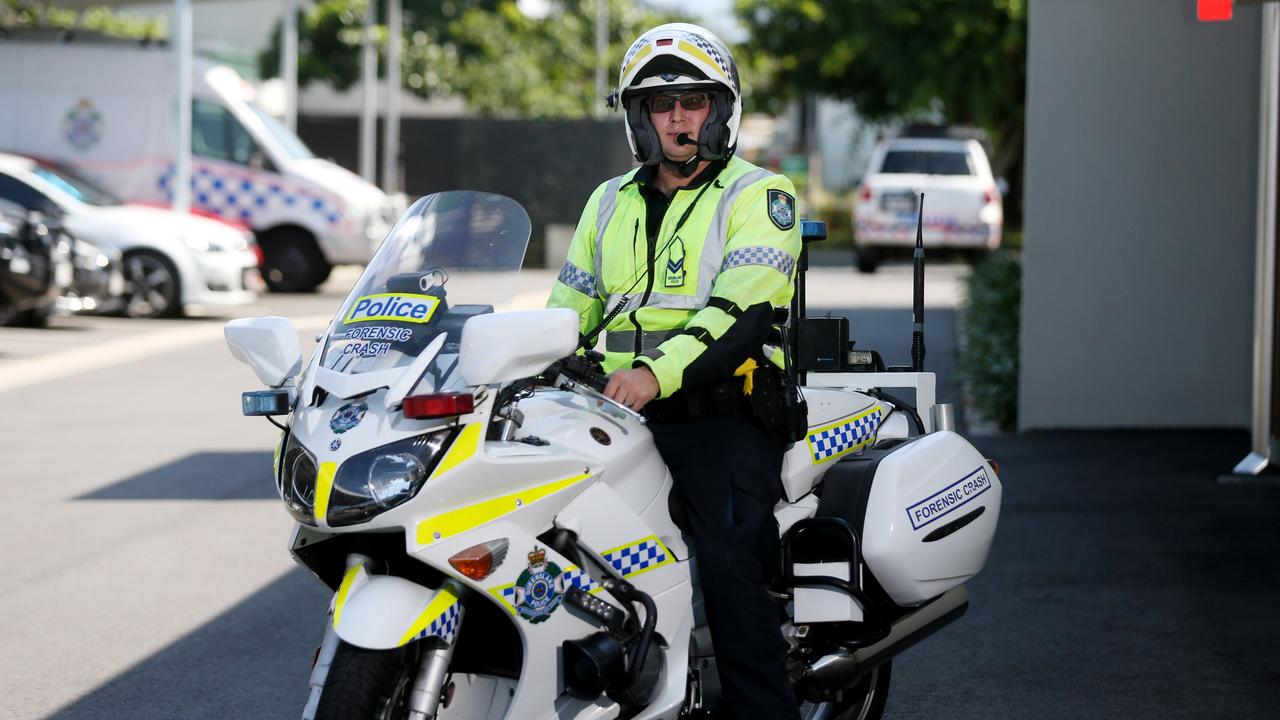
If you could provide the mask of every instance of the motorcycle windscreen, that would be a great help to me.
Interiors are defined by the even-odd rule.
[[[417,391],[434,392],[460,390],[466,387],[456,370],[458,349],[464,322],[475,315],[506,309],[516,294],[518,276],[530,235],[530,220],[524,209],[512,199],[495,194],[466,191],[452,191],[429,195],[414,203],[397,222],[329,326],[321,361],[323,368],[350,374],[380,371],[409,365],[443,334],[445,338]]]

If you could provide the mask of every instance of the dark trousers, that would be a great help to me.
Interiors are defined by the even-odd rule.
[[[723,690],[723,716],[734,719],[791,720],[800,718],[785,662],[786,645],[780,631],[779,606],[766,589],[778,566],[779,540],[773,508],[781,496],[780,476],[783,447],[747,418],[729,417],[670,423],[654,422],[650,424],[658,449],[673,474],[676,517],[692,546]]]

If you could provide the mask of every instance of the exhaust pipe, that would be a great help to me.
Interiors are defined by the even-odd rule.
[[[871,670],[899,654],[961,616],[967,610],[968,600],[966,587],[960,585],[948,591],[936,599],[893,623],[887,636],[879,642],[852,652],[842,650],[825,656],[812,663],[803,673],[802,680],[826,687],[844,687]]]

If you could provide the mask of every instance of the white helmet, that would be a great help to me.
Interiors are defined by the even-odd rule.
[[[737,66],[726,45],[714,34],[700,26],[683,23],[669,23],[654,28],[642,34],[629,49],[621,64],[618,89],[607,100],[610,107],[622,106],[625,112],[627,139],[635,158],[644,165],[656,165],[664,159],[659,139],[645,107],[644,98],[662,92],[707,90],[711,96],[711,109],[699,133],[697,158],[716,161],[731,156],[736,148],[741,112],[741,95]]]

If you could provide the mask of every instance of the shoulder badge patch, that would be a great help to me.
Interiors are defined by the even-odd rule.
[[[767,207],[769,216],[772,222],[781,230],[789,230],[795,226],[795,198],[782,190],[770,189],[767,193]]]

